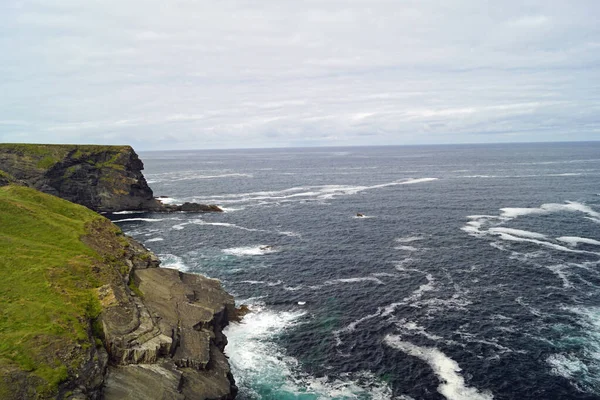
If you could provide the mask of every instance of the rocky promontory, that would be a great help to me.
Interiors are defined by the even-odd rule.
[[[219,281],[160,267],[155,255],[126,235],[107,219],[85,207],[18,185],[10,184],[0,188],[0,275],[0,398],[5,399],[197,399],[228,400],[234,398],[237,391],[224,350],[227,340],[221,331],[235,315],[234,299],[223,290]]]
[[[189,203],[182,205],[166,205],[155,198],[142,173],[144,167],[142,162],[131,146],[68,145],[28,144],[0,144],[0,186],[13,182],[18,182],[43,192],[57,196],[75,203],[83,205],[97,212],[113,212],[131,210],[166,212],[179,211],[202,212],[222,211],[218,206]]]

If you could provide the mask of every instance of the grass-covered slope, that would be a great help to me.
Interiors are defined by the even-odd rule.
[[[20,162],[26,162],[38,169],[48,169],[69,156],[76,159],[84,159],[93,157],[97,153],[104,152],[111,155],[110,159],[103,160],[102,165],[117,169],[123,169],[123,165],[119,163],[118,157],[120,153],[126,153],[132,151],[130,146],[85,145],[74,145],[35,144],[5,143],[0,143],[0,151],[8,153],[18,154],[20,158]]]
[[[101,311],[94,289],[107,281],[114,279],[116,272],[109,268],[102,268],[104,257],[80,240],[89,233],[91,227],[101,225],[108,241],[118,242],[120,231],[101,216],[87,208],[26,187],[11,185],[0,187],[0,398],[42,398],[56,396],[59,384],[77,372],[86,361],[94,344],[89,322]]]

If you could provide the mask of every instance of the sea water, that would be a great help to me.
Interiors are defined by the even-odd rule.
[[[168,196],[165,202],[178,203],[189,201],[221,205],[225,213],[121,214],[111,216],[125,230],[159,255],[164,266],[220,279],[239,304],[247,304],[252,312],[226,329],[229,342],[226,351],[243,399],[600,399],[600,143],[561,143],[557,144],[531,144],[153,152],[142,153],[146,177],[157,196]]]

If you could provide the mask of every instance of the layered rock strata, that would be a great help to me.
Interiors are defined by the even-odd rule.
[[[235,314],[234,298],[223,290],[219,281],[198,275],[188,274],[172,269],[158,268],[159,262],[155,255],[147,250],[139,243],[127,237],[126,254],[121,259],[113,260],[113,266],[119,266],[122,281],[115,280],[98,288],[97,293],[102,305],[100,317],[103,347],[108,357],[99,397],[89,388],[81,390],[82,398],[125,399],[172,399],[225,400],[234,399],[237,391],[227,360],[223,353],[227,340],[222,331]],[[107,255],[115,255],[114,246],[97,240],[103,235],[91,235],[86,239],[90,246]],[[104,229],[100,227],[95,231],[100,232]]]

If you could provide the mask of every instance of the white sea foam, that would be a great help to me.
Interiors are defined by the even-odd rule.
[[[163,241],[164,239],[165,238],[157,237],[156,238],[152,238],[145,241],[148,243],[149,242],[154,242]]]
[[[426,275],[427,283],[421,285],[407,297],[400,301],[392,303],[385,307],[381,313],[381,316],[386,317],[394,313],[397,307],[404,305],[409,305],[415,302],[420,299],[425,292],[431,291],[435,289],[435,280],[431,274],[427,273]]]
[[[250,398],[262,398],[261,388],[268,388],[270,398],[306,397],[322,399],[348,398],[346,399],[367,398],[378,400],[391,399],[391,390],[367,371],[352,375],[346,374],[339,379],[317,378],[302,372],[302,366],[298,360],[285,354],[284,350],[273,341],[275,337],[299,324],[306,314],[304,310],[278,312],[259,306],[250,306],[252,312],[246,315],[240,323],[233,322],[225,330],[228,340],[226,351],[242,396]]]
[[[397,238],[396,241],[396,242],[401,243],[409,243],[422,240],[424,239],[424,237],[419,235],[412,235],[414,236],[409,236]]]
[[[493,399],[493,395],[487,391],[482,392],[474,388],[466,386],[465,380],[460,373],[462,371],[457,362],[452,359],[435,347],[424,347],[405,341],[400,336],[388,335],[384,338],[384,343],[393,348],[397,349],[420,359],[428,364],[432,369],[441,382],[437,391],[449,400],[486,400]]]
[[[237,211],[240,211],[246,209],[243,207],[226,207],[220,206],[220,209],[224,211],[222,212],[229,213]]]
[[[216,203],[221,204],[241,203],[261,201],[267,201],[267,204],[289,200],[301,201],[312,200],[326,200],[341,196],[353,195],[365,191],[400,185],[408,185],[429,182],[437,180],[439,178],[420,178],[416,179],[407,179],[369,186],[331,185],[314,186],[294,187],[277,191],[263,191],[220,195],[212,196],[200,200],[200,202]],[[193,201],[199,201],[197,198]]]
[[[338,330],[334,330],[332,333],[336,341],[336,346],[340,346],[344,343],[341,339],[341,333],[347,333],[355,331],[356,327],[363,322],[376,317],[380,316],[382,310],[378,309],[375,313],[367,315],[356,320],[352,322],[346,326]]]
[[[247,178],[253,178],[253,174],[228,172],[224,173],[218,173],[217,170],[213,170],[216,174],[200,174],[196,171],[179,171],[175,173],[171,173],[157,174],[147,175],[151,178],[146,182],[150,183],[167,181],[171,182],[193,180],[213,179],[232,178],[240,178],[238,177]]]
[[[116,212],[111,213],[117,215],[134,214],[144,213],[147,211],[119,211],[117,212]]]
[[[139,221],[148,222],[159,222],[165,220],[165,219],[144,218],[128,218],[126,219],[115,220],[113,221],[114,223],[129,222]]]
[[[542,241],[537,239],[533,239],[522,237],[514,236],[510,234],[501,232],[495,233],[503,240],[517,242],[525,242],[532,243],[540,245],[557,250],[566,252],[577,253],[589,253],[591,252],[581,250],[577,250],[569,248],[556,244],[550,242]]]
[[[523,230],[510,228],[499,227],[489,228],[488,232],[495,234],[500,234],[504,233],[509,234],[515,236],[530,238],[537,239],[545,239],[548,237],[545,235],[540,233]]]
[[[539,207],[535,208],[502,208],[501,211],[502,212],[501,216],[511,218],[515,218],[520,216],[536,214],[547,214],[561,212],[578,212],[583,213],[594,219],[600,220],[600,214],[588,206],[577,202],[570,201],[565,204],[559,204],[553,203],[543,204]]]
[[[395,250],[400,250],[413,252],[419,250],[419,249],[413,246],[407,245],[400,245],[393,248],[397,249]]]
[[[255,285],[265,285],[270,287],[282,285],[280,284],[284,283],[280,280],[279,280],[275,282],[264,281],[248,280],[243,280],[245,281],[241,281],[241,283],[245,283]]]
[[[294,292],[295,291],[301,290],[304,287],[301,285],[293,287],[289,286],[285,286],[284,289],[285,290]]]
[[[577,237],[564,236],[562,237],[558,237],[557,240],[568,243],[569,244],[573,246],[576,246],[581,243],[600,246],[600,241],[592,239],[587,238]]]
[[[374,216],[364,215],[364,214],[360,216],[356,215],[352,217],[355,219],[368,219],[377,218]]]
[[[367,282],[371,282],[375,283],[379,285],[384,285],[384,282],[377,278],[372,276],[368,276],[370,277],[361,277],[343,278],[325,281],[323,285],[333,285],[343,283],[354,283]],[[321,288],[322,285],[317,286]]]
[[[258,256],[273,253],[276,251],[272,247],[265,245],[259,245],[257,246],[249,246],[232,248],[224,249],[221,251],[227,254],[238,256]]]
[[[171,229],[174,230],[183,230],[185,226],[190,224],[190,222],[186,222],[186,223],[177,224],[172,226]]]
[[[565,309],[578,317],[579,321],[579,329],[563,339],[568,343],[574,339],[584,347],[579,351],[571,350],[549,356],[546,361],[552,368],[552,373],[556,375],[562,376],[572,381],[576,386],[584,391],[591,393],[596,393],[600,387],[600,375],[596,372],[600,370],[600,307],[566,307]]]
[[[168,268],[176,269],[180,271],[185,272],[189,270],[189,267],[184,263],[182,258],[178,256],[171,254],[158,254],[158,256],[161,261],[161,267]]]
[[[181,202],[177,200],[177,199],[169,197],[160,197],[156,199],[158,200],[164,204],[177,204]]]
[[[427,338],[434,341],[438,341],[444,339],[440,336],[428,333],[425,328],[419,325],[413,321],[407,321],[406,319],[402,319],[396,323],[396,324],[401,331],[413,334],[418,334]]]
[[[359,324],[370,319],[381,316],[386,317],[392,314],[396,308],[402,305],[406,305],[418,299],[426,292],[434,289],[434,277],[430,274],[426,274],[427,283],[421,285],[407,297],[402,300],[403,301],[393,303],[383,308],[378,308],[375,313],[367,315],[356,320],[344,327],[338,330],[332,332],[336,341],[336,345],[339,346],[343,344],[341,337],[341,334],[346,333],[353,332]],[[414,271],[421,272],[417,270],[411,270]]]

